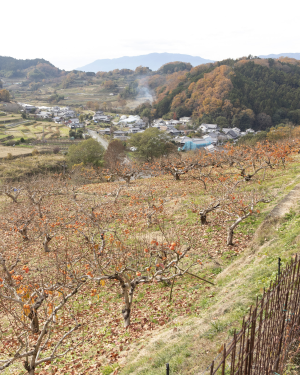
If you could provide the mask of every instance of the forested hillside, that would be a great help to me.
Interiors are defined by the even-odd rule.
[[[41,79],[51,77],[55,77],[60,75],[61,70],[57,68],[51,63],[44,59],[26,59],[26,60],[11,58],[13,57],[0,56],[0,76],[11,78],[23,78],[25,77],[34,79],[36,78]]]
[[[153,118],[175,119],[185,116],[193,117],[194,123],[215,123],[223,127],[238,127],[242,130],[249,128],[256,130],[264,130],[278,124],[290,122],[300,125],[300,60],[284,57],[277,59],[265,59],[250,56],[236,60],[230,59],[217,62],[204,64],[194,67],[189,63],[178,61],[165,64],[155,72],[144,66],[139,66],[135,70],[125,69],[115,69],[108,72],[83,72],[74,70],[70,72],[62,71],[43,59],[27,60],[19,60],[0,56],[0,77],[13,79],[6,82],[4,88],[9,90],[12,98],[22,102],[29,99],[32,91],[35,102],[47,104],[56,93],[69,100],[65,104],[85,105],[92,101],[95,108],[109,108],[118,112],[122,109],[124,113],[130,114],[136,108],[134,112],[144,117]],[[13,85],[14,78],[18,80],[18,85]]]
[[[192,68],[184,66],[182,71],[176,71],[169,74],[162,74],[170,71],[166,66],[162,68],[148,79],[148,84],[151,89],[155,90],[156,100],[151,108],[153,116],[167,119],[185,116],[191,116],[198,122],[217,123],[221,126],[239,126],[242,130],[251,127],[257,130],[262,130],[286,121],[290,121],[299,124],[300,120],[300,62],[294,59],[287,58],[273,59],[263,59],[250,57],[238,60],[229,59],[219,62],[202,65]],[[146,106],[142,105],[136,111],[141,112]]]

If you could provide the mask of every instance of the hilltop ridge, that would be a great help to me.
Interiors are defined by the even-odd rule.
[[[77,69],[77,70],[86,71],[98,72],[99,71],[110,71],[116,69],[130,69],[135,70],[139,66],[146,66],[153,70],[157,70],[164,64],[176,61],[184,62],[192,64],[194,66],[203,64],[213,62],[213,60],[205,59],[197,56],[193,56],[184,54],[162,53],[151,53],[146,55],[134,56],[126,56],[118,58],[110,59],[99,59],[91,63]]]

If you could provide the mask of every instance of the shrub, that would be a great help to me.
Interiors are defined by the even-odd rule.
[[[56,154],[58,154],[60,152],[60,148],[58,147],[54,147],[53,149],[53,153]]]
[[[22,137],[20,140],[21,143],[25,143],[25,139]]]
[[[81,162],[85,165],[92,164],[98,166],[102,165],[103,157],[105,151],[104,147],[97,142],[97,141],[91,138],[82,142],[77,145],[73,145],[69,147],[68,152],[67,158],[69,165],[79,164]]]

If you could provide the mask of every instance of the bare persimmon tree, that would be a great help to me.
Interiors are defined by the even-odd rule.
[[[233,238],[234,232],[238,225],[244,220],[255,213],[259,213],[260,211],[257,206],[261,203],[269,203],[274,197],[267,192],[263,190],[259,191],[253,189],[252,191],[235,191],[228,195],[227,203],[223,205],[222,211],[228,215],[228,222],[229,224],[227,230],[227,240],[226,242],[228,246],[233,246]]]
[[[181,176],[189,172],[195,165],[195,161],[192,157],[180,154],[181,153],[175,153],[177,154],[172,154],[167,157],[161,157],[158,163],[161,170],[163,170],[165,174],[166,173],[171,174],[174,178],[176,180],[180,180],[180,176]]]
[[[169,228],[166,210],[162,200],[158,198],[155,214],[156,218],[155,223],[159,229],[154,239],[150,237],[146,230],[150,219],[144,213],[135,192],[129,204],[129,208],[126,212],[126,219],[117,216],[113,221],[108,216],[100,215],[93,217],[80,211],[81,221],[89,225],[76,225],[77,244],[81,247],[82,260],[86,263],[80,266],[81,277],[97,284],[103,285],[107,282],[117,283],[121,290],[124,304],[122,311],[125,327],[130,326],[130,318],[135,291],[138,286],[151,283],[166,282],[182,277],[187,274],[191,274],[191,268],[197,264],[194,253],[192,257],[192,242],[182,238],[175,224]],[[109,212],[116,212],[116,206],[110,206]],[[97,290],[95,286],[92,290],[92,294],[96,294]],[[86,267],[86,273],[81,272]],[[150,200],[154,201],[152,194]]]
[[[65,356],[74,346],[70,338],[81,326],[71,301],[86,282],[78,278],[71,270],[71,265],[66,263],[60,256],[49,259],[47,266],[37,265],[33,256],[30,260],[21,252],[12,254],[12,249],[7,249],[4,244],[0,254],[0,371],[16,363],[21,361],[28,374],[35,374],[35,370],[42,364],[51,362],[55,359]]]
[[[10,198],[14,203],[18,203],[18,199],[21,194],[23,189],[22,184],[18,183],[16,184],[10,183],[8,183],[4,185],[1,190],[2,190],[2,194]]]
[[[142,172],[142,168],[141,164],[134,160],[130,159],[126,157],[121,160],[117,160],[113,163],[110,164],[108,169],[107,169],[103,171],[107,173],[105,177],[109,182],[112,178],[121,180],[126,181],[127,184],[130,184],[130,182],[133,178],[137,178]]]

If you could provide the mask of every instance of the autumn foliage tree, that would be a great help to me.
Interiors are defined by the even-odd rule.
[[[0,101],[9,102],[10,96],[9,91],[5,89],[1,89],[3,90],[0,90]]]

